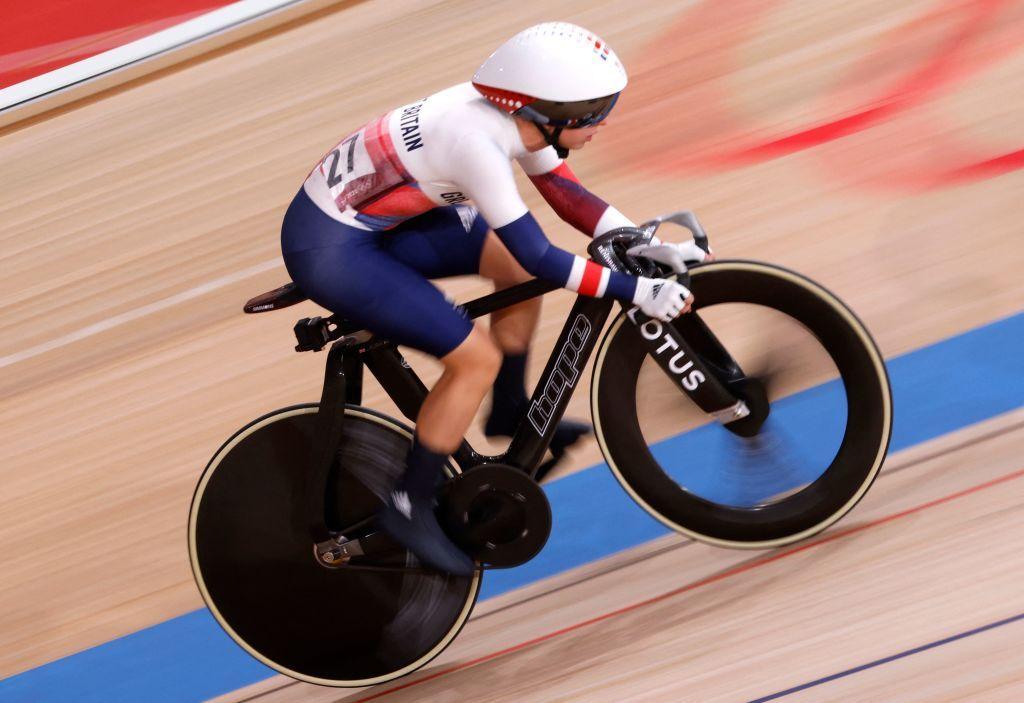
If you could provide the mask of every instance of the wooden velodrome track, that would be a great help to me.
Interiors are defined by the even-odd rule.
[[[201,469],[222,440],[251,418],[277,407],[318,398],[324,356],[291,353],[291,323],[318,310],[311,303],[274,315],[241,316],[242,301],[285,280],[276,233],[284,208],[315,159],[351,127],[400,103],[468,78],[476,64],[515,29],[552,17],[545,3],[420,2],[354,4],[0,134],[0,512],[0,604],[0,679],[201,607],[184,548],[188,503]],[[1020,311],[1024,300],[1020,149],[1024,130],[1024,2],[862,1],[832,5],[788,1],[582,3],[571,0],[557,14],[605,35],[631,70],[632,81],[609,128],[572,163],[585,183],[637,220],[683,206],[698,211],[720,256],[771,260],[806,273],[838,293],[865,320],[888,358]],[[454,646],[424,670],[378,691],[329,690],[275,678],[225,700],[341,701],[384,692],[386,700],[750,700],[1024,613],[1022,579],[1024,414],[1013,412],[896,454],[863,504],[839,527],[804,549],[762,554],[722,551],[671,536],[482,603]],[[790,695],[793,700],[1021,700],[1024,696],[1023,623],[998,628]],[[532,369],[537,374],[572,298],[556,292],[546,302]],[[554,242],[581,253],[586,241],[556,219],[527,184],[522,191]],[[487,292],[481,281],[466,278],[441,284],[460,300]],[[575,453],[568,472],[600,461],[592,443]],[[587,416],[586,378],[569,412]],[[1023,374],[1019,349],[1007,349],[1009,373]],[[367,405],[395,411],[371,384]],[[429,383],[437,368],[409,355]],[[953,386],[929,389],[939,397],[957,393]]]

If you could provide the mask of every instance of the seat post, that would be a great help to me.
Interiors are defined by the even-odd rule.
[[[305,484],[302,499],[296,501],[296,507],[301,513],[295,516],[297,525],[307,524],[311,536],[317,545],[331,538],[325,522],[325,497],[328,476],[341,438],[346,396],[346,342],[342,340],[334,343],[328,353],[322,395],[314,426],[314,433],[311,439],[310,465],[305,472]]]
[[[352,405],[362,405],[363,377],[364,366],[361,350],[357,348],[342,356],[342,362],[345,381],[345,403]]]

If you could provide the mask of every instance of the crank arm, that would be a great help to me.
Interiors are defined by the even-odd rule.
[[[327,566],[333,567],[344,563],[355,556],[362,556],[365,552],[361,539],[347,539],[342,535],[315,544],[316,558]]]
[[[684,391],[698,407],[724,425],[747,417],[751,413],[745,402],[734,395],[718,378],[694,351],[692,347],[674,326],[649,317],[638,308],[633,307],[626,310],[627,317],[636,327],[642,341],[648,349],[649,354],[672,381]]]
[[[342,534],[334,536],[327,540],[315,544],[314,550],[317,560],[324,566],[331,568],[336,568],[347,563],[354,557],[381,555],[391,552],[396,552],[400,547],[389,537],[383,533],[378,531],[356,538],[349,539]]]
[[[349,539],[340,534],[314,546],[315,557],[321,565],[330,569],[345,567],[349,569],[374,571],[378,572],[423,573],[439,573],[425,566],[411,567],[403,562],[388,563],[387,555],[394,556],[404,552],[398,544],[382,532],[374,532],[361,537]],[[477,564],[476,569],[483,570],[502,567],[493,567]],[[375,557],[384,557],[384,561],[369,561]],[[350,565],[350,561],[355,557],[365,557],[355,562]]]

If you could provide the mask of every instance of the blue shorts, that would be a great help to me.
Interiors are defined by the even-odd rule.
[[[489,226],[474,210],[465,206],[442,206],[408,220],[392,230],[374,232],[351,227],[328,216],[301,189],[287,210],[282,227],[282,249],[285,265],[293,281],[314,302],[391,341],[441,357],[452,351],[469,335],[473,324],[428,279],[478,273],[483,246]]]

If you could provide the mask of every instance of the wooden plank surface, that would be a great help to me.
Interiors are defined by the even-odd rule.
[[[903,453],[894,460],[853,517],[832,533],[804,545],[763,553],[724,551],[672,536],[534,586],[532,592],[511,594],[479,608],[458,640],[436,662],[401,681],[355,692],[299,684],[283,677],[218,700],[271,703],[360,701],[374,694],[384,701],[624,700],[749,701],[1024,612],[1024,599],[1018,586],[1021,570],[1013,551],[1024,534],[1021,524],[1024,479],[1019,450],[1024,434],[1024,413],[1018,412]],[[952,647],[909,658],[894,668],[881,667],[805,693],[804,700],[984,700],[1024,687],[1024,657],[1015,650],[986,659],[1008,637],[1019,636],[1023,623]],[[971,658],[939,675],[933,666],[957,651]],[[922,690],[919,678],[934,679]]]
[[[249,419],[276,407],[317,398],[324,357],[290,353],[293,319],[319,311],[311,303],[257,318],[240,315],[243,300],[284,281],[276,234],[284,208],[315,159],[345,131],[388,108],[464,79],[511,30],[551,17],[544,3],[416,2],[360,4],[0,136],[0,486],[0,551],[5,567],[0,593],[0,676],[6,676],[200,607],[184,547],[188,501],[201,469],[223,439]],[[740,122],[747,138],[783,135],[803,125],[848,112],[871,88],[893,84],[942,47],[967,4],[852,2],[842,10],[802,11],[799,3],[744,2],[736,25],[689,23],[675,45],[663,38],[686,13],[707,12],[708,3],[565,3],[559,14],[605,35],[633,71],[631,84],[609,128],[572,162],[585,183],[637,220],[683,206],[698,210],[720,255],[770,260],[806,273],[840,294],[870,326],[886,355],[898,354],[1020,310],[1024,292],[1019,203],[1024,177],[1020,171],[931,188],[905,186],[914,164],[1019,148],[1024,54],[991,55],[1020,24],[1021,2],[999,3],[958,57],[972,69],[871,128],[777,158],[738,165],[663,163],[658,150],[689,144],[705,156]],[[644,647],[618,644],[630,631],[600,628],[601,654],[568,665],[581,672],[556,688],[560,697],[607,684],[608,696],[629,690],[631,676],[667,681],[675,665],[735,631],[735,608],[770,627],[781,605],[850,597],[846,634],[865,642],[876,635],[855,625],[857,612],[879,617],[867,594],[832,593],[832,570],[871,580],[857,565],[920,558],[923,580],[889,569],[883,584],[909,599],[941,575],[939,560],[961,572],[993,567],[992,585],[963,584],[979,600],[1010,586],[998,563],[1007,544],[995,536],[1014,529],[1014,492],[1007,489],[965,501],[976,527],[951,506],[943,521],[910,520],[907,535],[894,525],[827,548],[827,568],[767,568],[759,578],[686,604],[687,618],[703,612],[702,627],[652,632]],[[531,658],[567,654],[561,643],[487,667],[457,674],[459,685],[473,691],[490,677],[512,682]],[[547,302],[530,371],[538,373],[572,298],[555,292]],[[814,656],[789,678],[777,672],[750,687],[751,695],[860,661]],[[522,192],[555,243],[581,253],[587,241],[559,222],[526,184]],[[942,620],[920,614],[893,648],[976,622],[969,618]],[[513,641],[519,630],[485,636],[470,630],[457,643],[453,658]],[[441,284],[460,300],[486,292],[482,282],[467,277]],[[746,556],[700,548],[702,574]],[[700,679],[709,700],[737,682],[714,670]],[[753,37],[723,58],[712,50],[741,28]],[[556,622],[531,609],[516,613],[522,629]],[[606,656],[627,662],[604,684],[596,681]],[[592,442],[575,455],[570,471],[598,461]],[[394,409],[372,385],[366,403],[386,411]],[[645,663],[650,648],[671,651],[670,663]],[[55,544],[73,537],[73,557],[54,556]],[[655,568],[636,593],[664,587]],[[587,416],[586,393],[574,397],[570,414]],[[411,353],[428,382],[437,367]],[[592,607],[613,609],[626,602],[611,595]],[[925,501],[930,480],[905,491]],[[733,121],[708,122],[726,104]],[[1001,468],[985,454],[969,461]],[[943,560],[935,559],[927,545],[942,545]],[[903,498],[880,491],[873,502]],[[1004,613],[992,601],[983,615]]]

